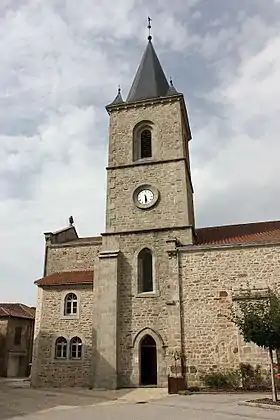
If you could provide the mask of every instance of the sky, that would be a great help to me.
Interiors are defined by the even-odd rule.
[[[0,221],[1,235],[0,272],[0,301],[19,302],[36,305],[36,286],[32,283],[43,275],[44,233],[68,226],[68,216],[73,215],[79,236],[92,236],[104,231],[108,129],[108,116],[104,107],[116,97],[118,85],[122,86],[122,94],[126,97],[147,42],[147,16],[152,18],[153,43],[167,77],[172,76],[174,87],[185,95],[193,138],[190,144],[192,176],[195,194],[196,227],[280,219],[279,179],[280,175],[280,0],[172,0],[172,8],[169,0],[101,0],[0,0]]]

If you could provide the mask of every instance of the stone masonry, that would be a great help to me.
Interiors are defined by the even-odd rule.
[[[230,311],[233,296],[242,290],[251,289],[264,289],[268,287],[280,289],[280,268],[279,264],[280,250],[280,245],[257,245],[218,247],[202,247],[197,250],[180,248],[180,268],[182,272],[183,286],[184,322],[187,365],[192,372],[191,379],[198,380],[200,374],[211,369],[225,369],[238,368],[239,363],[261,364],[264,368],[268,368],[268,356],[266,351],[260,349],[256,346],[244,343],[234,325],[225,317],[230,315]]]
[[[273,222],[197,229],[195,225],[193,194],[188,147],[191,135],[184,98],[173,86],[169,86],[149,38],[149,42],[135,78],[129,101],[124,102],[119,91],[115,100],[107,108],[110,120],[107,177],[106,230],[100,237],[79,238],[73,224],[57,232],[46,233],[45,262],[43,278],[37,281],[38,291],[32,371],[32,386],[86,386],[99,388],[136,387],[144,385],[143,376],[148,383],[162,387],[167,385],[168,375],[185,375],[189,384],[200,383],[202,374],[210,370],[238,368],[240,362],[259,363],[267,369],[267,353],[243,342],[235,327],[228,318],[233,299],[242,287],[264,289],[270,286],[279,287],[280,222]],[[69,343],[73,337],[80,337],[82,345],[82,357],[56,357],[56,339],[62,337]],[[158,200],[145,208],[138,205],[134,192],[140,187],[158,192]],[[149,129],[151,156],[136,156],[135,149],[142,150],[142,132]],[[65,316],[66,298],[70,292],[77,298],[77,312]],[[152,288],[144,292],[138,284],[150,275]],[[149,250],[149,262],[140,260],[141,251]]]

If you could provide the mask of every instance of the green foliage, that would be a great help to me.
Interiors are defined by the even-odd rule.
[[[232,310],[232,319],[239,329],[246,342],[253,342],[259,346],[265,348],[270,348],[274,350],[280,347],[280,296],[275,292],[269,291],[267,297],[255,298],[250,291],[242,299],[238,301],[238,308]]]
[[[261,371],[261,367],[262,366],[258,365],[255,367],[248,363],[241,363],[240,366],[240,370],[241,376],[242,386],[244,390],[253,390],[267,388],[269,385],[269,376],[267,379],[267,375],[263,375]]]
[[[238,370],[235,370],[231,371],[224,371],[212,372],[204,375],[202,378],[203,383],[208,387],[215,389],[236,389],[240,387],[240,383],[241,375],[239,371]]]

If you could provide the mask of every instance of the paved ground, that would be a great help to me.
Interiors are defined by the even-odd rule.
[[[101,391],[75,388],[65,389],[33,389],[29,387],[29,382],[21,380],[8,380],[0,377],[0,420],[11,419],[17,416],[23,416],[29,414],[36,413],[60,407],[65,407],[90,406],[101,403],[109,403],[114,401],[125,402],[129,401],[135,403],[140,399],[146,401],[152,399],[161,398],[167,395],[167,391],[162,389],[142,389],[140,393],[138,389],[124,389],[113,391]]]
[[[15,384],[0,383],[0,420],[76,420],[80,417],[84,420],[157,420],[210,420],[280,420],[280,412],[264,409],[241,406],[237,402],[260,397],[262,395],[226,394],[220,395],[198,394],[187,396],[167,396],[166,390],[156,389],[121,390],[113,392],[68,389],[63,391],[45,390],[33,390],[22,384]]]

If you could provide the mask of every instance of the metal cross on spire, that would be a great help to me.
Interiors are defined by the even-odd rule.
[[[148,40],[150,41],[152,40],[151,31],[151,22],[152,20],[149,16],[148,19],[148,27],[147,25],[148,31]]]

